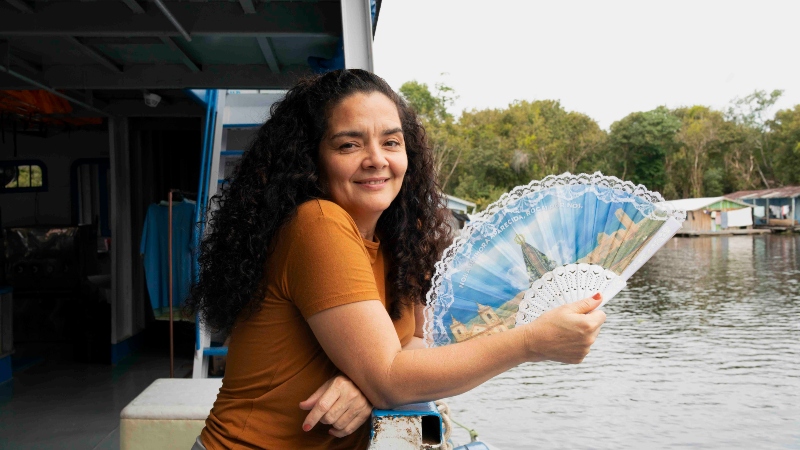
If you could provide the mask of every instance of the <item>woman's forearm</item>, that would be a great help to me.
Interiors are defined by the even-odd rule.
[[[384,393],[385,401],[392,407],[409,403],[428,401],[460,394],[472,389],[498,374],[529,360],[522,329],[511,329],[509,331],[442,347],[405,350],[397,353],[392,361],[381,389]]]
[[[442,347],[407,350],[402,349],[392,322],[381,303],[377,301],[366,301],[334,307],[311,316],[308,322],[322,347],[332,362],[358,386],[373,405],[379,408],[388,408],[403,404],[455,395],[465,392],[506,370],[526,361],[552,360],[574,364],[583,360],[594,340],[605,317],[602,311],[590,312],[600,304],[600,297],[569,304],[545,313],[533,323],[492,335]]]
[[[402,349],[393,325],[382,304],[376,301],[365,301],[329,309],[312,316],[308,322],[326,353],[336,366],[356,383],[373,405],[380,408],[387,408],[411,402],[434,399],[465,392],[503,371],[525,361],[525,346],[523,329],[516,329],[490,336],[444,347],[407,350]]]

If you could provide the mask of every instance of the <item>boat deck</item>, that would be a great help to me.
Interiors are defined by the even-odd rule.
[[[18,450],[41,449],[120,449],[119,427],[121,410],[156,379],[169,377],[169,356],[162,353],[143,351],[130,355],[115,366],[74,362],[71,358],[71,347],[63,344],[38,344],[34,347],[16,349],[13,379],[0,385],[0,447]],[[192,360],[184,357],[175,360],[175,377],[191,374]]]
[[[728,229],[730,230],[712,231],[679,230],[675,236],[686,237],[715,236],[747,235],[759,235],[772,233],[772,230],[768,229]]]

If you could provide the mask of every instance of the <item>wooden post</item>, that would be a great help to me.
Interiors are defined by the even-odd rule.
[[[168,194],[168,202],[169,206],[168,215],[168,263],[169,267],[168,272],[168,285],[169,293],[168,297],[169,301],[169,332],[170,368],[170,378],[174,378],[174,346],[173,323],[173,260],[172,247],[173,234],[172,225],[173,219],[172,215],[173,199],[173,190],[170,190]]]
[[[770,213],[769,204],[769,200],[767,197],[766,201],[765,212],[766,225],[769,226],[770,224]]]
[[[130,137],[129,119],[125,117],[110,117],[108,121],[110,167],[110,226],[112,235],[110,252],[111,256],[111,273],[112,331],[111,342],[113,346],[131,337],[140,330],[134,327],[134,307],[132,268],[134,261],[139,263],[138,257],[134,260],[131,221]],[[112,349],[112,363],[117,363],[115,354]]]

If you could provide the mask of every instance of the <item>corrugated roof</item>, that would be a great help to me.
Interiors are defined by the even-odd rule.
[[[718,202],[726,200],[742,205],[742,207],[751,207],[751,205],[735,200],[724,197],[710,197],[706,198],[694,198],[674,200],[663,202],[676,210],[685,211],[693,211],[701,209]]]
[[[754,190],[738,191],[730,194],[726,194],[726,197],[739,200],[746,199],[756,199],[779,198],[787,198],[800,197],[800,186],[784,186],[786,187],[758,190]]]
[[[474,207],[477,205],[476,204],[467,200],[446,194],[445,193],[445,197],[450,201],[457,203],[457,204],[466,206],[470,207]]]

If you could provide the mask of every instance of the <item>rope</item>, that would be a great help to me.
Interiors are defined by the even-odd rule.
[[[450,441],[450,437],[452,433],[452,423],[462,428],[468,432],[470,437],[470,442],[476,442],[479,434],[473,429],[471,429],[457,422],[450,417],[451,414],[449,406],[442,400],[437,400],[435,403],[443,421],[444,427],[444,442],[442,446],[442,450],[453,450],[453,445]]]
[[[444,441],[442,445],[442,450],[453,450],[453,446],[450,441],[450,437],[452,432],[452,425],[450,416],[450,410],[448,405],[442,400],[437,400],[435,404],[442,418],[443,423],[444,427]]]

